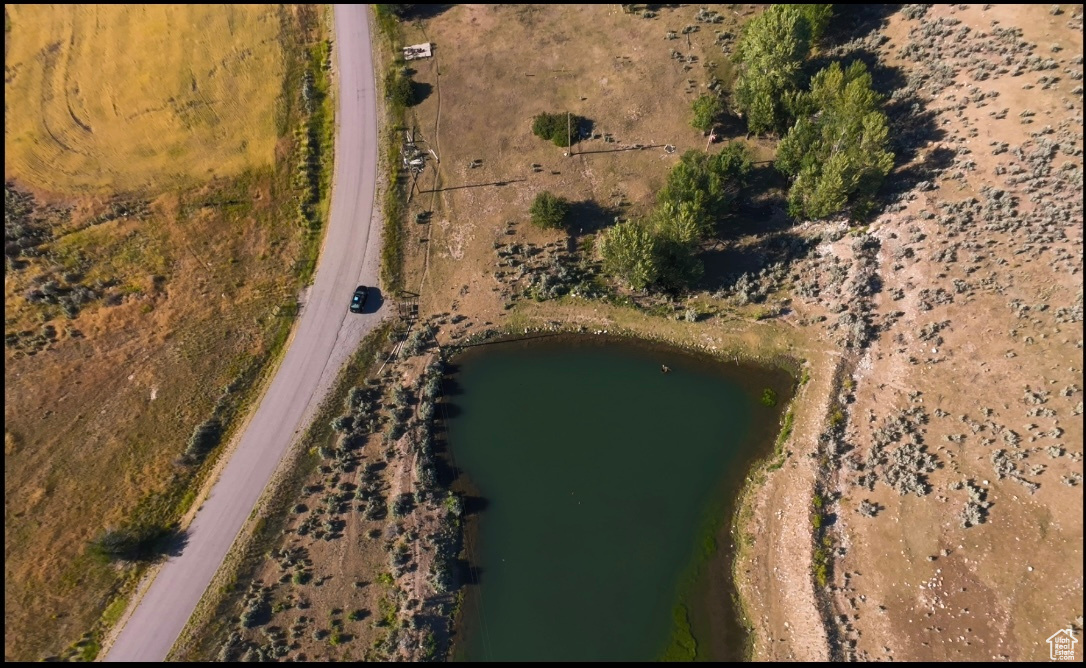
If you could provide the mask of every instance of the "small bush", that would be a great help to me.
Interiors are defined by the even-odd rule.
[[[222,434],[222,426],[217,418],[211,418],[195,428],[188,442],[183,458],[190,463],[197,463],[209,452],[219,444]]]
[[[777,395],[775,391],[767,387],[763,392],[761,398],[761,403],[768,407],[774,407],[777,403]]]
[[[536,196],[529,210],[532,223],[541,229],[562,229],[566,228],[569,209],[569,202],[564,198],[555,195],[546,190]]]
[[[348,620],[353,621],[359,621],[365,618],[370,614],[368,610],[362,609],[358,609],[351,612],[348,616]]]
[[[532,130],[536,136],[551,141],[559,147],[569,147],[571,138],[575,143],[579,135],[580,126],[584,119],[575,115],[563,113],[544,113],[534,116]]]
[[[354,418],[349,415],[343,415],[334,419],[331,424],[332,428],[337,432],[344,433],[350,431],[354,423]]]
[[[391,70],[386,74],[385,83],[385,93],[386,97],[395,107],[402,108],[406,108],[414,105],[417,101],[413,82],[402,69],[396,68]]]
[[[382,572],[384,573],[379,573],[375,579],[378,584],[387,585],[391,585],[394,583],[394,579],[390,572]]]
[[[691,122],[693,127],[703,132],[708,132],[723,113],[724,107],[719,97],[713,94],[704,94],[695,100],[692,104],[693,118]]]
[[[780,445],[787,441],[791,434],[793,429],[794,416],[790,409],[785,415],[783,419],[782,427],[777,440],[778,445]]]
[[[822,548],[817,548],[814,553],[814,562],[813,564],[815,581],[819,587],[824,587],[827,585],[829,573],[829,552]]]

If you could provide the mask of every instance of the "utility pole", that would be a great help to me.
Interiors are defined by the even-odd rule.
[[[567,111],[567,136],[568,156],[572,156],[571,128],[571,118],[570,113],[571,112]]]

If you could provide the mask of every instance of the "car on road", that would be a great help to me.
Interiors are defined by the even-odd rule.
[[[368,294],[368,288],[365,286],[358,286],[354,292],[351,301],[349,309],[351,313],[362,313]]]

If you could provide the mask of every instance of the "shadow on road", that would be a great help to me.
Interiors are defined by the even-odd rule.
[[[384,298],[383,294],[379,288],[375,286],[368,286],[368,294],[362,312],[364,314],[370,314],[375,313],[380,310],[384,303]]]

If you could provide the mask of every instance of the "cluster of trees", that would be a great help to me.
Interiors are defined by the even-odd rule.
[[[873,196],[892,167],[894,156],[888,149],[887,117],[881,110],[882,97],[873,91],[871,77],[861,61],[843,67],[835,62],[805,81],[804,66],[813,46],[818,46],[832,15],[832,5],[773,5],[745,27],[735,55],[739,69],[733,96],[735,108],[746,119],[750,132],[782,134],[776,167],[794,181],[788,197],[792,215],[818,219],[846,210],[861,216],[869,212]]]
[[[810,91],[796,96],[797,121],[778,145],[777,168],[794,180],[788,196],[791,215],[819,219],[850,207],[855,215],[864,215],[869,211],[878,188],[893,166],[895,156],[888,149],[888,131],[886,115],[880,110],[881,97],[871,89],[871,76],[862,62],[857,61],[845,68],[835,62],[812,77]]]
[[[680,289],[688,286],[700,277],[703,268],[696,254],[701,243],[712,232],[716,222],[729,213],[751,170],[751,161],[744,144],[732,143],[716,155],[694,150],[686,152],[669,175],[667,182],[658,197],[658,206],[647,219],[620,222],[602,236],[599,247],[605,270],[637,290],[657,286],[667,289]]]
[[[822,15],[807,7],[830,7],[826,5],[782,5],[773,5],[745,26],[735,54],[738,72],[733,93],[734,104],[741,115],[746,118],[750,131],[758,134],[779,131],[788,125],[789,116],[789,103],[802,86],[802,67],[811,49],[812,35],[811,14]]]

